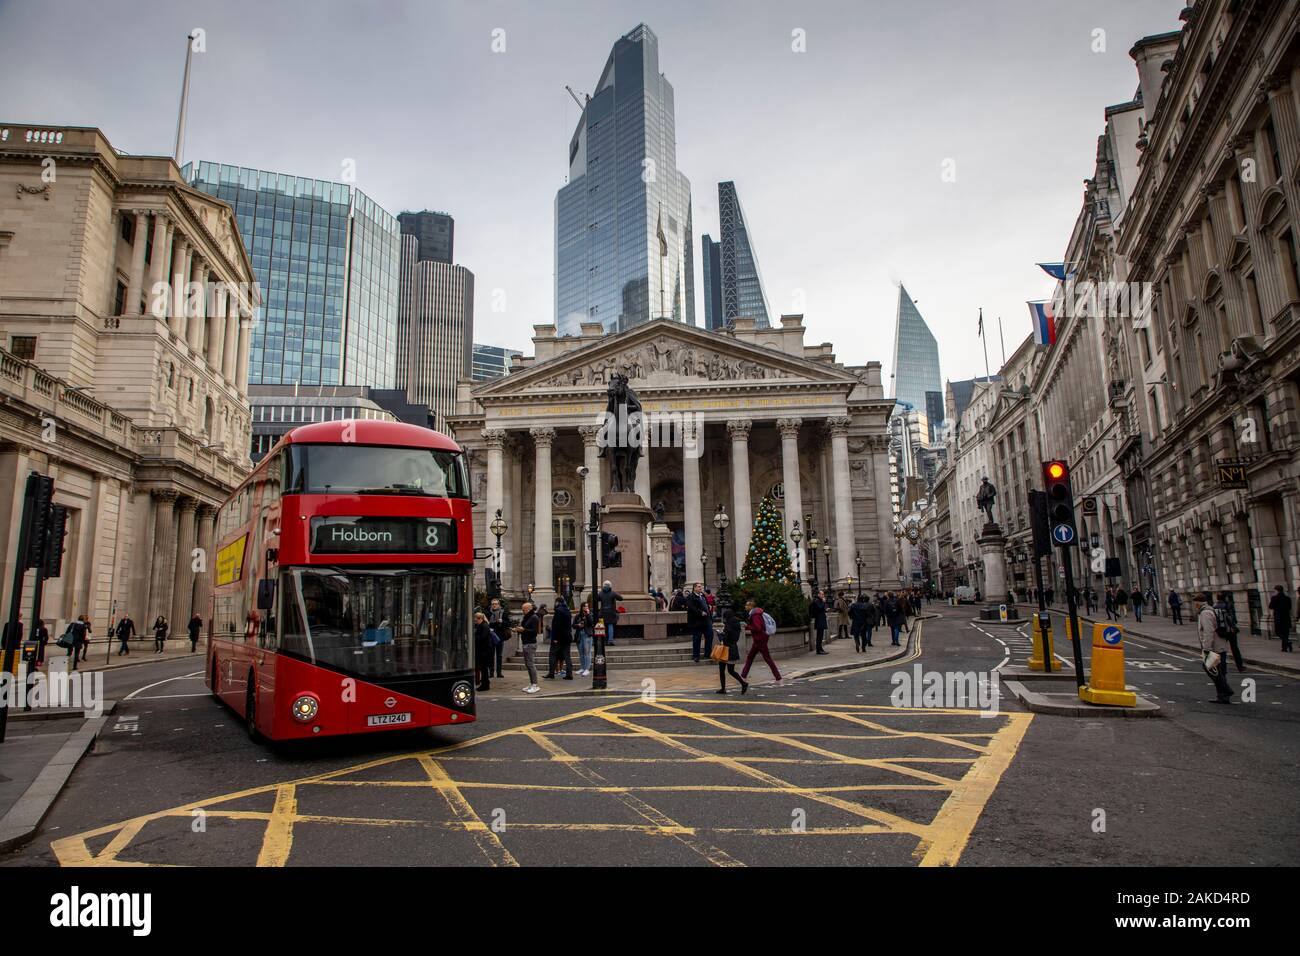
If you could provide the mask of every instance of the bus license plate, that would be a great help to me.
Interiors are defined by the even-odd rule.
[[[412,712],[401,713],[370,715],[367,718],[367,725],[372,727],[408,724],[412,722]]]

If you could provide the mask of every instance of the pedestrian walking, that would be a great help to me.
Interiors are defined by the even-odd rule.
[[[600,619],[605,624],[605,646],[614,646],[615,631],[619,618],[619,603],[622,599],[622,595],[613,590],[612,583],[607,579],[602,585],[598,600],[598,611]]]
[[[1291,599],[1287,595],[1283,586],[1279,584],[1275,586],[1275,594],[1270,598],[1269,609],[1272,613],[1274,633],[1281,641],[1281,648],[1283,652],[1292,652],[1291,630],[1293,621],[1292,615],[1293,607]]]
[[[1129,608],[1129,592],[1121,585],[1115,590],[1115,599],[1116,611],[1119,618],[1127,619]]]
[[[544,676],[549,679],[556,678],[563,663],[563,679],[574,680],[571,651],[572,639],[572,614],[564,598],[558,597],[553,615],[552,630],[552,651],[550,672]]]
[[[1144,596],[1139,587],[1135,586],[1130,593],[1130,597],[1136,622],[1141,622],[1142,618],[1142,613],[1145,601]]]
[[[70,626],[72,641],[69,649],[72,670],[77,670],[77,662],[82,659],[83,650],[88,643],[90,635],[88,618],[84,615],[80,615]]]
[[[590,676],[591,658],[591,637],[594,627],[594,620],[588,603],[584,602],[580,607],[579,611],[574,621],[574,632],[579,654],[579,676]]]
[[[850,632],[853,638],[856,652],[862,653],[868,645],[866,627],[866,621],[868,610],[868,605],[862,594],[858,594],[853,602],[849,607],[849,614],[851,622]]]
[[[749,682],[735,670],[735,662],[740,659],[739,643],[741,635],[741,623],[731,608],[727,608],[723,615],[723,625],[719,640],[719,646],[713,653],[718,664],[720,687],[717,693],[727,694],[726,679],[728,672],[740,684],[742,696],[748,691]]]
[[[474,636],[476,689],[481,692],[490,690],[490,680],[493,668],[494,656],[493,648],[495,635],[485,613],[477,610],[474,615]]]
[[[685,609],[687,613],[687,624],[691,634],[692,654],[693,662],[699,663],[701,659],[701,646],[706,659],[711,655],[713,639],[711,612],[705,595],[702,583],[697,582],[685,599]]]
[[[740,674],[740,679],[747,679],[750,668],[756,655],[761,655],[771,672],[775,683],[780,685],[782,681],[780,673],[771,656],[768,646],[769,637],[775,633],[776,627],[775,621],[752,597],[745,602],[748,628],[750,632],[751,644],[743,667]]]
[[[1105,593],[1105,611],[1107,620],[1118,620],[1115,591],[1112,586],[1107,586]]]
[[[824,649],[824,638],[827,627],[827,609],[824,592],[818,590],[809,605],[809,612],[816,634],[816,649],[815,653],[820,655],[829,653]]]
[[[115,627],[115,635],[119,642],[118,656],[129,655],[129,640],[136,634],[136,628],[133,620],[128,614],[124,614],[118,621]]]
[[[1215,612],[1219,620],[1219,632],[1221,637],[1228,642],[1238,674],[1245,670],[1239,643],[1239,631],[1233,598],[1230,592],[1222,591],[1217,594],[1218,599],[1214,607]]]
[[[540,631],[540,620],[531,602],[525,602],[521,608],[522,618],[520,624],[511,629],[519,635],[521,651],[529,678],[529,683],[524,689],[524,693],[533,694],[539,693],[538,677],[535,660],[536,646]]]
[[[835,600],[835,608],[838,616],[837,625],[837,638],[845,638],[849,637],[851,620],[849,611],[850,603],[846,594],[841,592]]]
[[[882,603],[882,611],[886,622],[891,630],[891,646],[900,646],[900,633],[906,622],[906,613],[901,603],[893,591],[889,591]]]
[[[1194,604],[1197,621],[1198,639],[1203,656],[1203,666],[1211,678],[1216,689],[1216,703],[1229,704],[1234,693],[1226,677],[1227,663],[1227,655],[1230,649],[1229,643],[1219,634],[1219,620],[1215,608],[1210,605],[1210,598],[1208,592],[1200,592],[1196,597]]]
[[[1183,601],[1177,590],[1170,590],[1167,600],[1171,615],[1172,622],[1176,625],[1183,625],[1182,614]]]
[[[879,602],[873,598],[867,600],[864,618],[864,645],[863,650],[873,646],[872,641],[873,630],[881,623]]]
[[[192,616],[187,626],[188,633],[191,645],[191,653],[195,653],[197,648],[197,644],[202,628],[202,617],[196,612]]]
[[[166,641],[168,634],[168,624],[164,615],[159,615],[156,619],[153,629],[155,644],[155,653],[160,653],[164,651]]]

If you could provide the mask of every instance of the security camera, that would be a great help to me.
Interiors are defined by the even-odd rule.
[[[589,469],[584,465],[578,467],[576,470],[578,477],[585,479],[589,474]]]

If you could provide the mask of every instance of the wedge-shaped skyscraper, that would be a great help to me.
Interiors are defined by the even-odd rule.
[[[705,286],[706,327],[712,330],[725,327],[739,317],[754,317],[758,328],[770,326],[770,313],[752,240],[734,182],[728,181],[718,184],[720,239],[716,243],[707,235],[703,237],[703,271]]]

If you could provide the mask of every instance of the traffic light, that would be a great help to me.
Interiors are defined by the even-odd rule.
[[[64,539],[66,534],[67,510],[64,506],[54,505],[51,509],[46,543],[43,558],[42,576],[47,579],[60,577],[61,572],[61,564],[64,551]]]
[[[1077,530],[1074,502],[1069,465],[1065,460],[1052,460],[1043,463],[1042,467],[1048,507],[1048,525],[1054,542],[1059,545],[1068,545],[1073,543]],[[1068,534],[1061,531],[1062,525],[1069,528]]]
[[[24,558],[24,568],[34,568],[40,566],[50,519],[51,501],[54,489],[54,479],[33,472],[29,474],[26,491],[27,499],[32,510]]]

